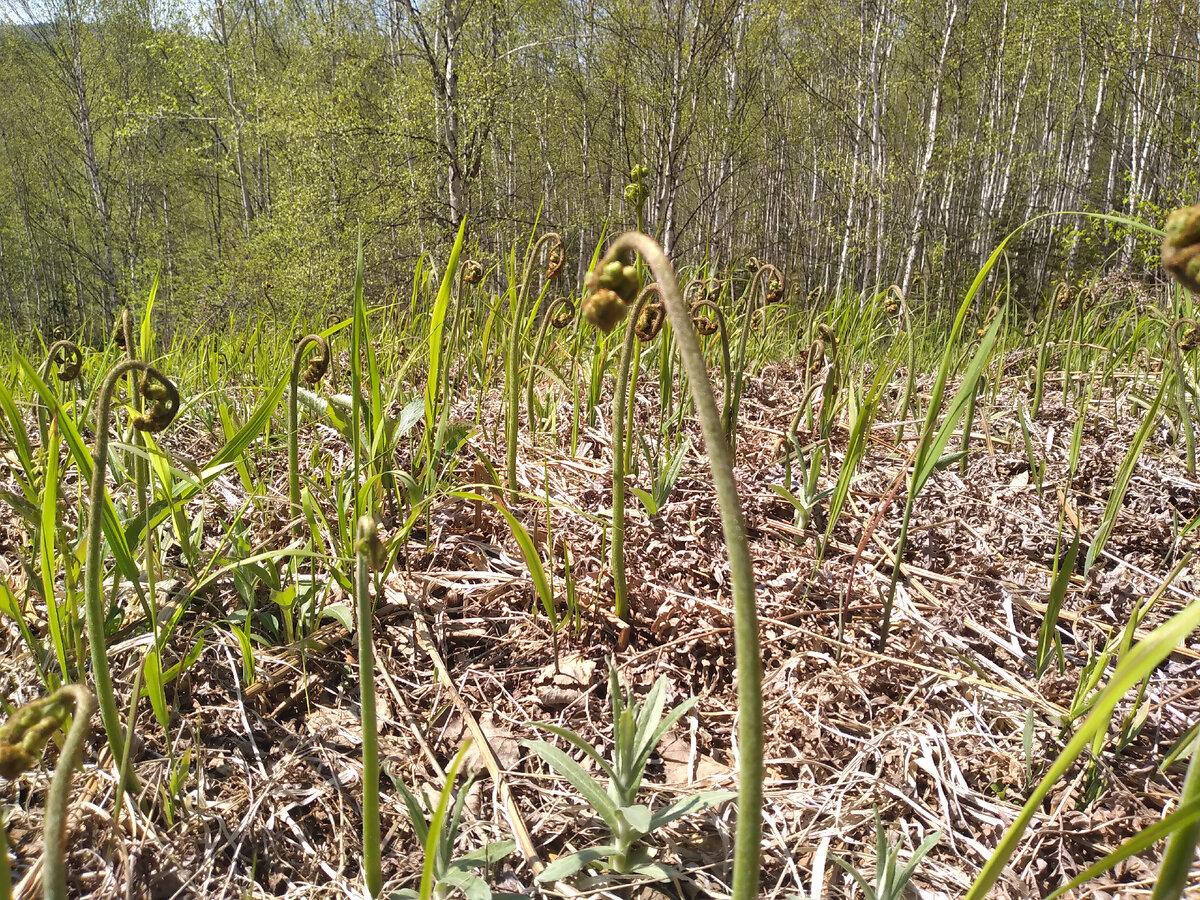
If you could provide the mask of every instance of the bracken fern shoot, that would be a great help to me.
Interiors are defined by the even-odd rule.
[[[762,676],[753,566],[732,463],[731,452],[709,383],[705,363],[671,263],[656,242],[645,234],[630,232],[616,238],[604,258],[588,277],[589,296],[585,302],[585,315],[606,332],[624,317],[638,290],[635,268],[621,263],[622,254],[636,252],[643,258],[661,289],[664,306],[675,334],[701,425],[718,500],[729,558],[733,596],[739,713],[739,807],[734,850],[733,896],[737,900],[753,900],[758,892],[762,810]]]
[[[138,391],[150,404],[149,408],[133,416],[132,423],[136,430],[158,432],[170,424],[178,410],[180,399],[176,386],[153,366],[139,360],[126,360],[111,369],[100,390],[96,419],[96,441],[91,481],[85,567],[85,605],[88,634],[97,698],[106,734],[115,759],[121,759],[124,753],[124,743],[108,665],[103,598],[103,539],[102,528],[112,403],[120,379],[130,373],[139,372]],[[130,786],[137,786],[135,777]]]

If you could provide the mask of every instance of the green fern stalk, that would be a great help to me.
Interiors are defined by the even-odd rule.
[[[623,253],[639,253],[662,290],[663,303],[675,335],[699,418],[719,504],[729,558],[733,598],[739,713],[739,810],[735,837],[732,897],[736,900],[756,900],[758,892],[762,813],[762,673],[753,566],[732,463],[732,454],[707,376],[706,365],[671,263],[657,243],[645,234],[630,232],[618,237],[589,278],[590,295],[584,307],[593,323],[614,327],[622,312],[610,307],[627,305],[636,295],[638,285],[629,283],[628,268],[620,265]]]
[[[67,340],[58,340],[51,344],[38,374],[43,381],[49,384],[48,377],[51,367],[55,365],[58,369],[57,378],[63,382],[70,382],[80,377],[83,360],[80,348],[74,342]],[[46,447],[48,428],[45,406],[39,393],[36,402],[36,414],[42,446]]]
[[[731,359],[726,318],[723,312],[715,301],[705,298],[697,301],[691,305],[690,310],[694,326],[699,333],[705,335],[715,333],[720,347],[723,379],[723,403],[722,422],[731,421],[731,412],[733,400]],[[706,319],[699,314],[704,311],[712,312],[712,320]],[[731,432],[726,430],[727,438],[732,440]]]
[[[93,696],[82,685],[70,684],[62,687],[53,694],[27,704],[16,710],[0,730],[0,774],[10,780],[35,765],[50,738],[64,725],[68,715],[74,718],[63,744],[47,796],[44,823],[43,886],[46,900],[66,900],[66,831],[70,787],[74,771],[81,762],[84,742],[90,730],[90,719],[96,708]],[[0,838],[0,853],[4,854],[3,867],[0,871],[0,892],[11,892],[11,884],[7,867],[7,850]]]
[[[63,685],[53,696],[61,703],[69,703],[73,711],[73,720],[61,750],[47,796],[44,826],[43,885],[45,900],[67,900],[66,854],[66,840],[69,794],[74,771],[81,763],[84,743],[90,731],[90,720],[97,705],[92,694],[80,684]]]
[[[575,305],[569,297],[561,296],[553,301],[543,316],[536,341],[532,364],[536,366],[541,358],[550,327],[557,329],[564,329],[574,321],[576,312]],[[532,370],[527,382],[526,403],[528,424],[531,432],[536,431],[535,400],[535,380]]]
[[[636,388],[636,377],[631,389],[630,384],[630,368],[637,344],[637,324],[644,310],[661,296],[658,283],[653,283],[640,290],[631,307],[631,319],[626,328],[614,391],[612,419],[613,449],[613,519],[611,552],[614,583],[614,613],[620,619],[627,620],[629,615],[624,553],[625,515],[625,461],[626,407],[628,395]]]
[[[748,337],[756,308],[756,301],[761,294],[765,304],[768,291],[769,280],[777,281],[782,286],[783,276],[776,267],[768,263],[760,265],[753,275],[744,295],[747,299],[745,313],[739,338],[736,361],[733,371],[733,379],[732,402],[726,405],[724,422],[725,430],[731,444],[734,443],[736,425],[743,389],[743,380],[747,357]]]
[[[113,398],[121,377],[139,371],[138,393],[152,404],[146,411],[133,415],[132,424],[137,431],[157,432],[169,425],[178,410],[180,399],[175,385],[153,366],[138,360],[126,360],[116,365],[109,373],[100,389],[96,418],[94,459],[90,485],[89,515],[85,564],[85,604],[88,634],[97,698],[106,734],[115,760],[120,760],[124,753],[124,743],[108,665],[102,583],[104,562],[102,525],[109,446],[109,432]],[[130,788],[137,791],[137,779],[131,775]]]
[[[328,341],[320,334],[307,334],[296,343],[291,369],[288,414],[288,473],[290,513],[293,517],[299,514],[301,506],[298,453],[298,394],[301,375],[309,386],[315,385],[327,371],[331,356]],[[301,371],[305,353],[311,347],[316,347],[316,351],[309,359],[307,366]]]

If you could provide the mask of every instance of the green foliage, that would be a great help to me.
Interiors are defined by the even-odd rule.
[[[867,900],[901,900],[908,895],[908,885],[921,862],[939,841],[942,834],[940,830],[930,835],[914,852],[907,865],[899,867],[900,844],[892,844],[880,818],[878,807],[874,807],[874,814],[876,837],[875,875],[873,886],[867,878],[847,861],[836,855],[831,858],[854,878]]]
[[[660,675],[642,703],[636,701],[631,690],[622,690],[615,667],[610,666],[609,697],[614,736],[611,761],[605,759],[601,748],[594,747],[581,736],[560,726],[540,725],[584,753],[608,778],[604,787],[578,763],[556,746],[542,741],[524,741],[526,745],[573,785],[609,828],[609,842],[564,855],[543,870],[537,880],[551,883],[574,875],[586,866],[619,875],[668,879],[678,874],[670,867],[654,860],[648,848],[637,843],[677,818],[709,808],[735,795],[725,791],[710,791],[684,797],[656,812],[637,801],[649,756],[669,729],[694,706],[697,698],[688,699],[663,716],[667,681]]]
[[[502,861],[512,853],[516,845],[510,840],[490,842],[479,849],[459,856],[454,856],[454,850],[459,836],[464,806],[473,778],[455,792],[454,785],[457,774],[470,747],[469,740],[458,751],[446,773],[445,783],[429,816],[424,794],[420,800],[395,773],[387,772],[403,799],[407,813],[417,839],[424,851],[424,864],[419,888],[390,891],[387,896],[391,900],[443,900],[460,891],[470,900],[515,900],[519,895],[492,891],[487,882],[476,870],[485,870]]]

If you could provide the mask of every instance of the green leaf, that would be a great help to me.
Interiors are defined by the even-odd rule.
[[[58,421],[79,472],[81,481],[86,482],[90,481],[93,469],[91,452],[85,444],[72,419],[63,412],[55,394],[41,379],[28,361],[18,353],[16,358],[24,373]],[[106,490],[104,494],[104,507],[101,513],[103,530],[116,565],[124,577],[140,591],[140,579],[139,569],[129,549],[131,545],[125,538],[111,498]],[[133,517],[136,522],[141,517]]]
[[[691,697],[684,701],[672,710],[645,739],[643,747],[638,759],[639,765],[643,766],[651,753],[668,730],[698,702],[699,697]]]
[[[548,865],[536,878],[541,883],[548,883],[561,880],[570,877],[585,867],[605,859],[617,851],[617,847],[613,845],[600,845],[561,856]]]
[[[650,834],[667,824],[681,817],[706,810],[736,797],[736,792],[721,790],[713,790],[682,797],[667,807],[655,813],[651,818],[646,833]]]
[[[189,481],[178,484],[173,503],[184,503],[239,461],[248,447],[266,428],[286,389],[289,380],[285,377],[261,400],[247,421],[217,452],[201,471],[202,478],[199,484]],[[172,505],[166,501],[158,501],[151,505],[149,512],[150,528],[158,527],[171,513]],[[134,517],[125,538],[126,546],[136,546],[141,538],[141,517]]]
[[[850,863],[839,856],[831,854],[829,858],[838,865],[854,878],[863,892],[865,900],[877,900],[876,893],[864,876]]]
[[[463,244],[467,223],[465,217],[462,221],[445,270],[431,316],[431,323],[428,339],[430,366],[424,401],[426,422],[431,429],[437,420],[436,414],[442,362],[443,342],[443,330],[453,286],[453,282]]]
[[[388,766],[385,770],[396,788],[403,798],[408,815],[418,841],[423,847],[426,842],[428,831],[428,822],[425,817],[425,812],[418,800],[407,787],[401,778]]]
[[[616,806],[600,786],[581,766],[559,749],[545,742],[526,740],[521,743],[534,752],[574,786],[591,806],[604,820],[614,835],[622,829]]]
[[[6,579],[0,576],[0,611],[16,622],[29,650],[37,657],[41,655],[42,651],[41,643],[36,640],[23,615],[21,608]]]
[[[503,840],[486,843],[483,847],[457,857],[451,865],[452,868],[474,868],[493,865],[510,856],[516,849],[516,843],[511,840]]]
[[[1054,645],[1055,628],[1075,566],[1080,544],[1080,534],[1078,529],[1064,558],[1055,558],[1055,569],[1047,602],[1043,622],[1039,630],[1039,641],[1036,658],[1036,670],[1039,677],[1044,673],[1050,659],[1050,652]]]
[[[1194,820],[1188,823],[1181,824],[1171,833],[1162,861],[1152,900],[1175,900],[1182,896],[1187,886],[1190,870],[1197,853],[1197,842],[1200,837],[1200,820]],[[1190,761],[1180,797],[1180,807],[1200,805],[1200,759],[1194,754]]]
[[[322,611],[322,617],[328,617],[333,619],[344,627],[348,632],[352,631],[352,614],[348,605],[344,604],[332,604],[325,607]]]
[[[458,498],[488,503],[500,512],[508,524],[520,548],[536,590],[553,629],[557,630],[558,623],[553,594],[539,554],[528,532],[504,505],[489,497],[470,492],[457,491],[450,494]]]
[[[1051,765],[985,865],[966,896],[966,900],[982,900],[992,888],[1014,853],[1022,837],[1047,794],[1064,776],[1098,731],[1108,728],[1114,708],[1128,690],[1150,674],[1200,623],[1200,604],[1191,604],[1152,632],[1119,662],[1109,682],[1093,703],[1092,711],[1074,733],[1067,745]]]
[[[139,358],[145,360],[151,360],[153,356],[152,337],[153,339],[152,314],[159,285],[159,277],[160,273],[156,270],[149,292],[140,327],[140,345]]]
[[[418,396],[409,401],[402,409],[397,419],[396,424],[395,439],[405,437],[424,417],[425,413],[424,397]]]
[[[649,833],[652,819],[651,810],[643,804],[636,804],[622,807],[618,810],[618,814],[622,816],[632,831],[636,832],[633,839],[639,838]]]
[[[169,725],[169,721],[161,663],[157,650],[151,649],[147,654],[144,661],[144,671],[145,689],[158,723],[166,733]]]
[[[460,871],[451,871],[438,881],[438,887],[439,893],[446,889],[458,889],[469,900],[491,900],[492,894],[487,882],[473,873]]]
[[[586,753],[592,760],[598,764],[609,777],[613,778],[613,771],[610,765],[603,757],[598,749],[593,747],[580,735],[563,727],[552,724],[535,723],[535,727],[551,732]]]
[[[941,460],[942,454],[966,410],[967,404],[974,396],[979,379],[989,359],[1004,317],[1003,313],[996,315],[982,339],[963,376],[959,388],[950,403],[941,426],[931,440],[922,440],[914,468],[910,490],[912,495],[918,494]],[[930,415],[936,415],[939,410],[930,405]],[[940,372],[939,377],[944,384],[945,379]]]
[[[1111,487],[1102,520],[1089,547],[1084,566],[1085,575],[1100,554],[1113,530],[1120,513],[1128,487],[1143,447],[1157,422],[1159,409],[1173,379],[1169,374],[1163,377],[1157,394],[1127,451]]]
[[[911,879],[918,865],[940,840],[943,831],[938,830],[927,837],[913,854],[909,862],[898,874],[894,887],[899,890],[904,888]]]
[[[637,487],[630,487],[631,492],[639,499],[649,516],[653,518],[657,516],[659,511],[658,505],[653,495],[645,490]]]
[[[1193,799],[1179,805],[1174,811],[1159,822],[1146,828],[1123,843],[1115,850],[1081,872],[1069,882],[1047,894],[1045,900],[1055,900],[1122,862],[1147,850],[1164,837],[1181,833],[1200,822],[1200,799]]]
[[[293,583],[283,590],[271,590],[270,595],[270,599],[277,605],[284,609],[290,608],[294,605],[296,597],[296,585]]]
[[[443,829],[457,773],[470,747],[471,742],[468,738],[455,756],[445,775],[445,782],[429,825],[429,829],[424,844],[425,857],[420,886],[420,900],[431,900],[435,881],[434,867],[440,855],[440,845],[444,838]]]
[[[9,423],[8,435],[10,444],[15,452],[23,470],[27,482],[32,483],[35,470],[32,449],[24,421],[8,388],[0,381],[0,404]],[[18,360],[24,361],[18,354]]]
[[[39,533],[39,542],[42,591],[47,610],[48,627],[64,683],[69,680],[66,647],[65,625],[60,616],[55,582],[57,569],[55,543],[57,532],[59,443],[57,433],[57,416],[48,429],[47,441],[46,466]]]

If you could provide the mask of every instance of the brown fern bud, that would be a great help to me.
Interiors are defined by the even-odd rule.
[[[1056,287],[1052,299],[1052,306],[1059,309],[1066,309],[1071,302],[1072,288],[1067,282],[1060,282]]]
[[[634,324],[634,332],[639,341],[646,343],[652,340],[661,332],[665,319],[665,313],[661,303],[646,303]]]
[[[315,340],[311,343],[316,344],[316,349],[309,358],[305,368],[301,375],[306,384],[313,386],[323,378],[329,367],[331,355],[330,348],[327,340],[319,335],[314,335]]]
[[[482,264],[475,260],[466,260],[462,265],[462,279],[466,284],[473,285],[477,285],[482,282],[484,275],[484,268]]]
[[[149,432],[158,432],[167,427],[175,417],[180,404],[180,396],[174,384],[152,368],[146,368],[139,382],[139,387],[143,402],[149,404],[148,408],[132,417],[132,425],[139,430]]]
[[[1162,265],[1180,284],[1193,293],[1200,294],[1200,204],[1175,210],[1170,214],[1166,222],[1161,254]]]
[[[765,304],[771,304],[781,302],[784,298],[784,289],[782,283],[776,278],[772,277],[769,281],[768,288],[765,298]]]
[[[808,351],[808,362],[807,369],[810,375],[816,375],[821,369],[824,364],[825,358],[825,343],[819,338],[812,342]]]
[[[690,310],[693,326],[697,333],[702,336],[711,336],[717,332],[718,326],[715,320],[701,314],[700,306],[705,301],[698,301],[692,305]]]
[[[0,730],[0,775],[11,780],[35,765],[49,739],[65,723],[69,710],[55,694],[32,702],[16,710],[5,725]]]
[[[1184,318],[1177,321],[1173,327],[1176,342],[1181,352],[1189,352],[1200,347],[1200,325],[1195,318]]]
[[[550,324],[557,329],[562,329],[570,325],[574,319],[576,311],[575,306],[571,300],[564,296],[555,301],[555,310],[550,320]]]
[[[557,279],[562,273],[565,267],[565,246],[562,241],[558,241],[551,246],[548,255],[545,276],[546,281]]]
[[[50,360],[58,369],[57,376],[60,381],[67,382],[72,381],[79,377],[81,373],[83,361],[82,353],[79,347],[71,341],[63,340],[58,340],[51,345],[48,356]]]

